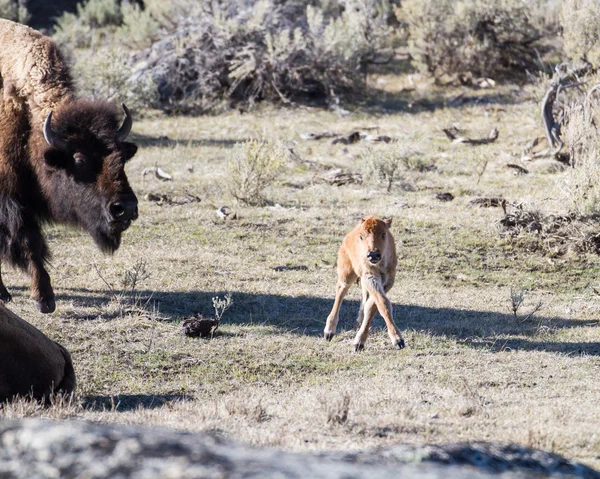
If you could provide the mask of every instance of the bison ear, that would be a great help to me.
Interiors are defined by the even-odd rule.
[[[54,168],[66,168],[69,162],[68,156],[63,152],[55,148],[51,148],[44,153],[44,158],[47,165]]]
[[[392,222],[392,218],[387,218],[383,220],[385,224],[389,227],[391,226]]]
[[[136,153],[138,148],[137,147],[134,143],[127,142],[123,142],[121,145],[122,147],[124,162],[126,162],[130,160]]]

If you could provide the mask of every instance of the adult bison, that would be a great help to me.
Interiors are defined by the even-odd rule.
[[[138,216],[137,199],[128,182],[123,166],[137,151],[136,145],[125,140],[132,127],[132,117],[124,104],[125,119],[120,127],[116,108],[110,103],[77,98],[74,92],[70,72],[55,43],[35,30],[7,20],[0,20],[0,77],[2,89],[0,99],[0,259],[28,272],[31,278],[31,294],[41,312],[49,313],[55,310],[54,292],[45,266],[49,253],[41,228],[44,223],[60,223],[81,227],[90,233],[99,247],[106,252],[113,252],[119,247],[122,234]],[[0,278],[0,299],[5,302],[12,300]]]
[[[0,304],[0,365],[0,403],[9,400],[16,396],[32,397],[38,399],[48,399],[52,393],[72,393],[75,387],[75,375],[70,355],[65,348],[48,338],[40,331]]]

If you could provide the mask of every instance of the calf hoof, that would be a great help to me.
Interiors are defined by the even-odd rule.
[[[324,336],[325,340],[330,341],[331,341],[334,336],[334,333],[326,332],[325,331]]]
[[[46,300],[36,301],[36,304],[38,311],[44,314],[48,314],[54,312],[56,307],[54,298],[51,298]]]
[[[400,339],[395,345],[395,349],[396,349],[400,350],[405,348],[405,343],[404,339]]]
[[[12,297],[10,293],[5,289],[4,288],[1,292],[0,290],[0,302],[7,303],[11,302],[12,301]]]
[[[354,345],[355,352],[358,353],[362,352],[364,349],[365,345],[361,343],[359,343]]]

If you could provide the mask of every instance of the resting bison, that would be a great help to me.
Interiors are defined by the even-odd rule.
[[[15,396],[30,396],[37,399],[48,398],[54,391],[69,394],[75,389],[75,375],[69,353],[62,346],[46,337],[42,332],[0,305],[0,366],[0,403],[9,400]]]
[[[52,40],[29,28],[6,20],[0,20],[0,148],[0,259],[24,270],[31,275],[31,294],[41,312],[49,313],[55,310],[54,292],[45,266],[49,253],[41,228],[44,223],[59,223],[82,227],[90,233],[99,247],[106,252],[113,252],[119,247],[122,234],[138,216],[137,201],[125,174],[124,165],[137,151],[136,145],[125,141],[132,125],[131,115],[124,104],[125,120],[119,128],[117,108],[106,102],[81,99],[75,96],[69,69]],[[12,298],[0,279],[0,299],[6,303]]]
[[[357,323],[360,327],[354,342],[355,350],[360,351],[364,348],[373,316],[377,310],[384,318],[392,344],[400,350],[406,345],[400,331],[393,320],[392,305],[386,295],[394,284],[397,261],[394,239],[390,232],[391,219],[381,220],[372,215],[362,219],[358,225],[349,233],[345,237],[339,250],[337,267],[338,277],[334,306],[327,320],[324,332],[325,339],[331,340],[335,333],[339,317],[340,306],[352,283],[358,280],[362,288],[362,299]]]

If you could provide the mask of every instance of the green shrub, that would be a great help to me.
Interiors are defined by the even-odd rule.
[[[107,48],[92,52],[79,53],[73,69],[73,75],[76,80],[78,89],[81,94],[88,97],[114,100],[119,103],[125,102],[131,110],[136,111],[147,108],[152,108],[157,105],[158,93],[155,85],[149,77],[138,77],[134,75],[128,61],[129,57],[122,49],[114,48]]]
[[[71,48],[84,48],[97,45],[108,38],[110,39],[117,26],[121,25],[123,18],[120,5],[117,0],[88,0],[77,5],[77,14],[66,12],[60,17],[56,19],[55,33],[53,37],[55,41],[64,46]]]
[[[231,194],[234,198],[243,203],[253,205],[261,205],[265,203],[264,191],[281,173],[287,159],[287,151],[281,143],[262,140],[251,140],[234,146],[228,161],[228,187]]]
[[[25,24],[27,24],[30,18],[29,12],[26,7],[16,0],[0,0],[0,18],[6,19]]]
[[[404,0],[397,12],[400,21],[408,24],[409,46],[410,52],[420,69],[438,78],[460,74],[470,74],[477,77],[484,76],[499,77],[525,73],[525,69],[536,68],[537,56],[535,49],[536,43],[542,36],[540,30],[529,20],[534,16],[529,4],[520,0],[501,0],[494,2],[475,0]]]

